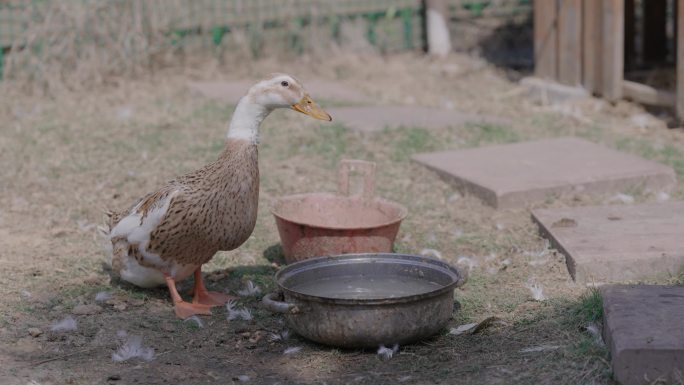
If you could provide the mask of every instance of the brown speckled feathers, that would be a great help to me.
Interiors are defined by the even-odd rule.
[[[110,230],[135,209],[144,219],[151,210],[165,204],[167,198],[171,197],[168,209],[158,225],[151,231],[146,251],[157,255],[163,260],[171,260],[182,265],[198,265],[208,262],[218,250],[233,250],[247,240],[256,224],[259,185],[258,154],[257,145],[248,141],[228,139],[224,150],[216,161],[207,165],[202,168],[172,180],[159,190],[148,195],[124,212],[110,213]],[[144,264],[135,244],[131,244],[127,253],[131,256],[135,256],[139,263]]]

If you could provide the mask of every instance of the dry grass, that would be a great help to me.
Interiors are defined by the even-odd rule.
[[[249,375],[255,383],[410,383],[518,383],[541,384],[611,383],[606,351],[582,330],[597,305],[581,297],[587,289],[569,280],[562,255],[541,252],[545,246],[526,210],[495,211],[470,196],[461,196],[437,176],[409,160],[412,153],[433,149],[456,148],[552,136],[577,135],[674,164],[682,161],[684,138],[680,130],[667,130],[661,122],[644,129],[631,123],[630,117],[642,109],[623,102],[614,107],[599,101],[577,103],[572,114],[540,106],[514,95],[515,87],[498,71],[477,60],[456,55],[442,62],[406,54],[388,57],[344,55],[322,59],[311,55],[291,62],[267,60],[223,66],[208,65],[193,71],[169,69],[137,81],[116,80],[117,86],[103,86],[92,92],[66,92],[58,99],[30,97],[8,87],[0,105],[0,242],[3,246],[0,258],[0,374],[11,384],[107,383],[107,376],[120,376],[125,382],[164,383],[229,383],[234,376]],[[378,361],[373,352],[331,350],[296,338],[288,343],[249,342],[257,333],[281,329],[278,319],[258,308],[254,298],[243,302],[254,311],[255,322],[226,322],[223,310],[206,319],[204,328],[174,320],[165,290],[139,290],[110,279],[102,267],[105,257],[93,225],[100,223],[103,207],[121,208],[168,179],[216,158],[233,107],[192,95],[185,88],[186,81],[201,78],[240,78],[276,71],[290,72],[304,80],[317,77],[337,80],[368,93],[380,102],[442,106],[448,100],[458,109],[504,117],[512,123],[505,126],[469,126],[440,130],[402,128],[364,136],[337,125],[324,125],[287,111],[276,112],[264,122],[260,152],[262,183],[258,223],[253,236],[239,250],[218,254],[205,270],[227,271],[227,277],[210,283],[213,287],[239,289],[248,278],[267,291],[271,289],[272,260],[278,257],[278,236],[268,208],[275,197],[293,193],[335,190],[335,164],[342,156],[369,159],[378,163],[378,194],[408,206],[410,215],[403,224],[396,247],[401,251],[414,252],[433,247],[454,264],[463,255],[475,262],[467,285],[455,293],[462,306],[450,327],[495,316],[502,320],[478,335],[442,336],[404,349],[389,362]],[[137,365],[111,363],[118,329],[144,336],[144,344],[156,348],[157,359]],[[116,300],[97,315],[77,317],[79,332],[68,334],[46,332],[52,322],[64,318],[77,303],[92,303],[97,291],[112,290]],[[578,197],[547,202],[539,206],[550,207],[599,203],[603,198]],[[528,287],[532,281],[542,286],[547,301],[535,302]],[[304,346],[301,353],[290,356],[281,355],[287,346]],[[45,331],[39,338],[26,337],[30,326]],[[637,202],[656,200],[652,193],[636,196]],[[546,352],[520,352],[542,346],[556,346]],[[59,358],[33,367],[38,359]],[[683,197],[681,187],[672,197]]]

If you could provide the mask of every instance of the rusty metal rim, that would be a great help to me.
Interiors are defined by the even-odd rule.
[[[275,283],[281,291],[299,299],[332,304],[357,306],[362,305],[390,305],[413,302],[441,295],[460,286],[465,283],[465,277],[458,269],[442,261],[432,258],[409,254],[383,253],[360,253],[356,254],[346,254],[331,256],[316,257],[294,263],[278,271],[275,275]],[[306,270],[313,265],[318,265],[351,263],[366,260],[370,263],[373,258],[392,260],[414,266],[427,266],[438,270],[452,277],[453,282],[438,289],[425,293],[401,297],[381,299],[341,299],[309,295],[295,291],[284,286],[281,282],[286,274],[292,275],[299,271]]]
[[[374,200],[372,201],[396,208],[399,214],[396,218],[390,221],[380,222],[376,224],[361,226],[351,226],[347,227],[339,226],[326,226],[310,222],[304,222],[292,220],[277,212],[276,208],[276,204],[288,201],[295,200],[314,195],[340,199],[349,199],[351,198],[329,193],[309,193],[307,194],[299,194],[282,197],[277,199],[270,209],[271,214],[282,220],[300,225],[323,229],[338,230],[363,230],[379,228],[393,225],[404,220],[408,214],[407,208],[397,203],[379,198],[372,199]]]

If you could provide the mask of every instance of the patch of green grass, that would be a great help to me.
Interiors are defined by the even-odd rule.
[[[234,107],[227,104],[212,100],[208,100],[207,102],[194,109],[187,118],[188,121],[197,120],[212,123],[218,121],[228,122],[232,114]]]
[[[616,140],[615,144],[616,148],[619,150],[625,151],[639,155],[647,159],[654,160],[665,164],[671,166],[680,177],[684,176],[684,155],[674,146],[670,144],[666,144],[661,147],[654,146],[651,142],[644,139],[627,137]]]
[[[602,298],[598,289],[591,289],[587,292],[579,297],[577,301],[571,304],[570,309],[570,315],[575,321],[577,323],[585,324],[594,322],[595,323],[601,323],[603,316],[603,309]]]
[[[422,152],[430,151],[436,148],[438,142],[431,132],[426,129],[417,127],[401,127],[394,130],[385,130],[383,133],[395,139],[394,143],[392,143],[392,159],[396,161],[407,161],[414,154]]]
[[[347,129],[344,125],[337,123],[321,125],[318,129],[316,137],[310,142],[303,143],[302,150],[309,154],[320,156],[328,160],[331,167],[335,167],[342,156],[347,150],[348,144]]]
[[[496,144],[511,143],[520,141],[521,139],[520,135],[509,127],[492,124],[465,124],[465,130],[469,136],[466,142],[467,147],[476,147],[485,144]]]

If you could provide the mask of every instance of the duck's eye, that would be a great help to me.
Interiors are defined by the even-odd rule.
[[[283,87],[287,87],[289,86],[289,82],[285,81],[282,81],[281,84]]]

